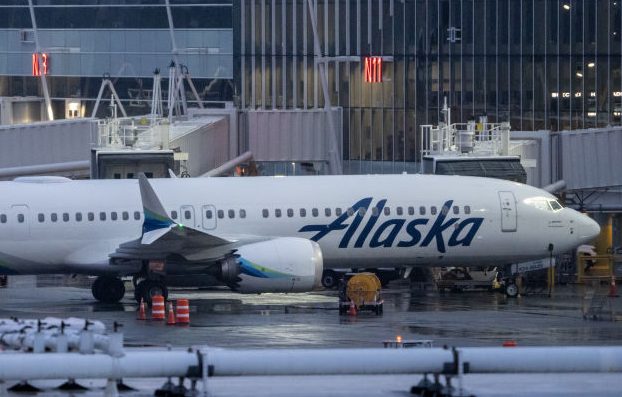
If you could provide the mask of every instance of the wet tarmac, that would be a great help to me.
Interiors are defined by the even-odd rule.
[[[115,321],[123,323],[126,343],[132,346],[174,346],[207,345],[231,348],[281,347],[380,347],[382,341],[400,335],[404,339],[431,339],[435,346],[499,346],[505,340],[515,340],[519,346],[572,345],[622,345],[622,322],[584,320],[582,311],[585,304],[582,287],[574,286],[557,287],[551,299],[545,294],[536,294],[512,299],[498,293],[474,292],[439,294],[433,291],[422,293],[399,284],[383,292],[384,313],[381,317],[369,312],[361,312],[357,317],[339,316],[337,309],[337,296],[334,290],[301,294],[278,294],[242,295],[223,290],[176,290],[170,298],[190,298],[191,326],[168,326],[160,321],[136,321],[137,305],[128,293],[120,304],[108,305],[95,302],[88,289],[65,287],[0,289],[0,317],[42,318],[47,316],[66,317],[83,317],[100,320],[109,326]],[[612,310],[605,304],[601,318],[608,319],[611,312],[622,317],[622,298],[612,299]]]
[[[434,346],[498,346],[508,340],[515,340],[518,346],[573,345],[622,345],[622,322],[585,320],[582,311],[586,304],[583,287],[574,286],[557,287],[552,297],[542,294],[534,294],[516,299],[508,298],[500,293],[474,292],[440,294],[434,291],[411,290],[407,284],[398,284],[383,292],[384,312],[381,317],[366,311],[355,317],[338,315],[336,291],[325,291],[302,294],[239,295],[222,289],[173,291],[171,298],[190,298],[191,324],[187,326],[168,326],[160,321],[136,321],[137,306],[129,292],[119,305],[96,304],[88,288],[64,287],[30,287],[0,288],[0,318],[15,316],[20,318],[79,317],[99,320],[111,327],[114,321],[122,323],[127,346],[177,346],[208,345],[227,348],[366,347],[380,347],[383,340],[396,338],[433,340]],[[418,383],[422,376],[326,376],[209,378],[210,396],[277,396],[409,396],[410,387]],[[622,376],[614,374],[541,374],[465,375],[464,386],[468,395],[483,396],[619,396],[622,389]],[[139,390],[121,394],[127,396],[151,396],[165,380],[126,379],[126,383]],[[91,390],[77,393],[84,397],[104,395],[104,381],[81,380]],[[603,318],[622,315],[622,297],[606,301]],[[34,382],[45,388],[39,395],[64,397],[77,394],[57,391],[53,382]],[[8,396],[20,395],[9,391]]]

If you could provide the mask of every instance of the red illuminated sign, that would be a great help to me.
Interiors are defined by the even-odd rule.
[[[364,70],[365,74],[364,76],[365,82],[374,83],[382,82],[382,57],[364,57]]]
[[[35,76],[48,75],[49,67],[49,56],[45,53],[37,54],[39,53],[32,53],[32,75]],[[40,55],[40,60],[38,59]]]

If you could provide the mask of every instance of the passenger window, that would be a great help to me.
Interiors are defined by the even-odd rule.
[[[426,207],[422,206],[420,206],[419,211],[420,215],[425,215],[426,213]]]
[[[106,213],[104,212],[100,212],[99,217],[101,221],[105,221],[106,219]]]
[[[25,216],[22,214],[18,214],[17,219],[19,223],[23,223],[25,219]]]
[[[453,213],[455,214],[459,214],[460,210],[458,206],[453,206]]]
[[[340,208],[336,208],[335,211],[335,215],[337,216],[341,216],[342,214],[342,209]]]
[[[171,210],[171,219],[176,220],[177,220],[178,215],[177,211],[173,210],[172,212]],[[124,219],[126,219],[125,217],[124,215]]]
[[[129,213],[127,211],[123,211],[125,212],[122,212],[122,219],[126,221],[129,220]],[[176,211],[172,211],[175,213],[175,218],[173,219],[176,219],[177,215]]]
[[[287,216],[291,218],[292,216],[293,218],[294,214],[293,208],[292,210],[291,208],[287,210]]]
[[[52,213],[51,216],[51,221],[53,222],[57,222],[58,218],[58,217],[56,213]]]
[[[75,213],[75,219],[77,222],[81,222],[82,220],[82,213],[78,212],[79,213]]]
[[[228,211],[228,216],[231,220],[232,219],[235,217],[235,211],[231,209],[229,210]]]
[[[401,207],[397,207],[396,210],[397,215],[399,216],[403,215],[403,208]]]
[[[385,207],[384,210],[384,214],[385,216],[389,216],[391,212],[390,207]]]
[[[219,219],[223,219],[224,217],[224,211],[222,210],[218,210],[217,213],[217,215]],[[188,219],[190,218],[185,218]],[[189,214],[189,211],[188,212]]]
[[[206,217],[207,219],[211,219],[213,218],[213,214],[212,210],[207,210],[206,213]]]
[[[464,206],[464,213],[468,215],[471,213],[471,209],[470,206],[466,205],[468,206]]]
[[[408,215],[412,215],[410,216],[414,215],[415,210],[414,207],[410,206],[408,208]]]
[[[68,222],[70,217],[69,218],[69,214],[67,213],[63,213],[63,220],[64,222]]]
[[[94,221],[95,217],[94,218],[94,214],[93,212],[89,212],[87,215],[89,221]]]
[[[7,221],[7,216],[5,214],[1,214],[0,217],[0,223],[6,223]]]
[[[449,207],[445,206],[443,206],[441,210],[442,214],[443,215],[447,215],[449,211]]]
[[[240,208],[239,213],[240,218],[246,218],[246,213],[245,209],[241,209]]]
[[[281,210],[279,209],[275,209],[275,215],[277,218],[281,217]]]
[[[330,217],[331,215],[331,209],[329,208],[325,208],[325,215],[326,217]]]
[[[366,208],[359,208],[358,210],[358,214],[362,216],[364,216],[366,213]]]
[[[45,217],[44,214],[40,213],[38,215],[38,220],[41,224],[42,223],[45,221]],[[4,216],[3,214],[2,216]],[[3,221],[2,223],[4,223]]]
[[[267,209],[263,209],[262,212],[262,214],[264,218],[268,218],[269,214],[269,211]]]
[[[111,212],[111,219],[112,221],[116,221],[118,217],[117,218],[117,213],[115,212]]]
[[[317,208],[313,208],[312,211],[312,215],[313,217],[317,217],[319,214],[319,212]]]
[[[437,208],[434,206],[432,206],[431,209],[431,215],[436,215],[437,213]]]
[[[306,209],[302,208],[300,210],[300,217],[306,217]]]
[[[347,211],[348,216],[350,216],[354,215],[354,209],[352,208],[348,208]]]
[[[191,211],[189,210],[185,210],[184,213],[184,219],[187,220],[191,219]]]
[[[371,210],[372,214],[372,216],[378,216],[379,214],[379,209],[377,207],[373,207]]]
[[[139,220],[141,219],[141,215],[139,211],[135,211],[134,214],[134,218],[135,220]]]

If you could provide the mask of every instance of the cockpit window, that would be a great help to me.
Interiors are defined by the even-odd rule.
[[[534,197],[530,198],[524,199],[524,203],[531,206],[543,211],[558,211],[563,208],[561,204],[556,200],[550,199],[543,197]]]
[[[554,212],[562,209],[563,207],[558,201],[554,200],[549,200],[549,203]]]

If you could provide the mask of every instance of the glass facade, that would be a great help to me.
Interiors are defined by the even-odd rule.
[[[405,162],[418,160],[419,125],[438,123],[445,97],[452,110],[452,122],[464,122],[484,115],[492,122],[509,121],[513,130],[565,130],[619,124],[622,111],[622,1],[594,0],[315,0],[313,4],[322,55],[328,60],[328,80],[332,104],[344,108],[344,159],[367,164],[365,172],[374,172],[374,161]],[[233,11],[234,35],[234,78],[236,98],[240,108],[311,108],[324,106],[314,55],[314,36],[307,0],[235,0]],[[365,56],[381,57],[381,83],[366,75]]]
[[[168,68],[172,58],[172,46],[164,0],[33,0],[41,50],[47,57],[47,78],[57,115],[63,115],[64,98],[82,98],[88,115],[98,93],[103,75],[110,74],[116,89],[131,114],[148,114],[151,98],[153,70],[160,69],[163,78],[162,87],[166,92],[168,84]],[[180,63],[187,67],[202,99],[208,101],[231,101],[233,97],[232,22],[232,0],[170,0]],[[33,74],[34,34],[27,0],[5,0],[0,3],[0,96],[42,96],[41,84]],[[192,99],[192,94],[188,93],[187,98]]]

